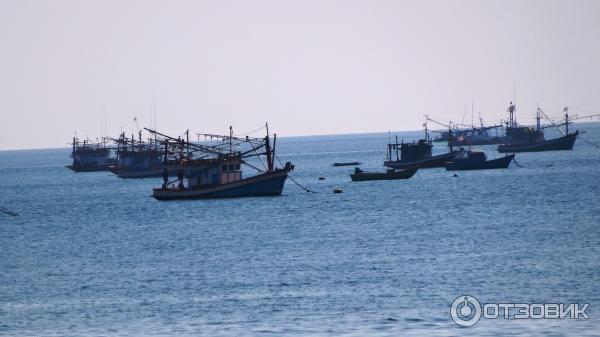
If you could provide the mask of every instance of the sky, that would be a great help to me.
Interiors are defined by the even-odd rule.
[[[471,115],[477,120],[480,112],[485,123],[496,123],[505,118],[509,101],[516,100],[518,122],[532,124],[537,105],[556,118],[567,105],[573,113],[600,113],[600,1],[523,1],[451,1],[257,0],[253,1],[149,0],[0,0],[0,149],[66,147],[73,136],[96,138],[103,135],[116,137],[122,130],[129,134],[142,127],[155,125],[162,132],[180,136],[187,128],[194,132],[227,133],[230,124],[238,134],[256,129],[268,121],[271,130],[282,136],[377,132],[421,129],[426,114],[437,120],[471,123]]]

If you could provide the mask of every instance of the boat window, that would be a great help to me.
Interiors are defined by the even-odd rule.
[[[234,166],[235,168],[234,164],[229,164],[229,171],[234,171]]]
[[[240,170],[240,164],[236,164],[235,166],[235,170]]]
[[[222,171],[227,171],[227,165],[225,164],[226,165],[222,165]]]

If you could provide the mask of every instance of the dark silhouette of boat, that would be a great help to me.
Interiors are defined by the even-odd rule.
[[[87,172],[104,171],[108,170],[110,166],[116,164],[116,159],[111,157],[111,148],[107,145],[107,141],[103,138],[101,142],[95,143],[88,140],[79,141],[78,137],[73,137],[72,148],[72,155],[73,161],[71,165],[67,165],[66,167],[76,172]]]
[[[416,173],[418,169],[417,167],[411,167],[403,170],[399,170],[389,169],[385,172],[363,172],[359,167],[355,168],[355,173],[350,175],[352,181],[362,181],[385,180],[408,179],[412,177]]]
[[[173,138],[152,130],[148,130],[164,138],[165,155],[162,187],[153,189],[153,197],[159,200],[221,198],[227,198],[257,196],[276,196],[281,194],[289,172],[293,170],[293,165],[288,161],[283,168],[274,167],[276,158],[275,152],[276,134],[271,145],[267,126],[267,134],[265,138],[234,137],[231,130],[229,136],[205,135],[220,140],[220,144],[228,144],[228,149],[220,145],[203,145]],[[258,156],[265,155],[267,163],[264,170],[258,169],[243,159],[254,155]],[[245,164],[259,171],[257,175],[243,179],[241,166]],[[175,181],[169,182],[169,168],[177,169],[177,177]],[[233,151],[235,147],[239,147],[243,145],[250,146],[250,149]],[[167,158],[171,152],[177,157],[173,159]],[[187,182],[187,187],[184,183],[184,175]]]
[[[142,141],[142,131],[139,131],[138,139],[136,140],[133,135],[129,138],[122,132],[118,139],[113,139],[117,146],[116,154],[117,156],[117,163],[108,169],[121,178],[143,178],[158,177],[162,176],[163,170],[162,150],[158,138],[150,139],[146,141]]]
[[[448,153],[432,156],[432,144],[426,129],[426,137],[415,142],[409,143],[399,143],[396,136],[396,142],[388,145],[387,161],[384,162],[384,165],[390,168],[397,169],[406,169],[410,167],[426,168],[443,167],[452,159],[455,153],[452,150]],[[396,160],[392,160],[392,152],[395,151],[396,156]]]
[[[554,139],[546,140],[544,134],[544,129],[550,125],[542,127],[540,123],[542,113],[547,118],[542,110],[538,108],[536,116],[536,128],[518,125],[515,118],[516,106],[511,102],[508,109],[509,113],[509,118],[506,129],[506,143],[498,146],[498,152],[503,153],[530,152],[568,150],[572,150],[579,132],[569,133],[569,126],[570,122],[567,108],[565,108],[565,120],[558,124],[551,121],[552,127],[556,127],[564,136]],[[566,125],[566,132],[563,132],[558,125]]]
[[[450,162],[446,164],[446,171],[469,170],[496,169],[507,168],[512,160],[514,159],[515,155],[513,154],[500,158],[491,160],[487,160],[486,153],[479,151],[467,150],[461,149]]]
[[[346,166],[357,166],[363,164],[360,162],[336,162],[331,165],[335,167]]]

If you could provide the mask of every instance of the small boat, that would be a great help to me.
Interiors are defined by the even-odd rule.
[[[165,148],[165,158],[170,154],[178,157],[174,159],[165,159],[162,187],[153,189],[153,197],[158,200],[228,198],[258,196],[274,196],[281,195],[288,173],[294,169],[293,165],[288,161],[283,168],[275,168],[275,154],[276,134],[271,145],[267,127],[267,136],[263,138],[234,137],[230,127],[230,136],[208,135],[212,139],[218,139],[221,145],[207,145],[189,142],[164,135],[152,130],[148,130],[163,137]],[[264,170],[259,169],[243,159],[255,155],[259,157],[264,154],[267,163]],[[256,175],[243,179],[241,167],[244,164],[260,172]],[[177,169],[177,179],[169,183],[169,169]],[[243,145],[249,146],[251,149],[238,150]],[[187,181],[187,186],[184,182],[184,176]]]
[[[352,181],[361,181],[384,180],[407,179],[412,177],[416,173],[418,169],[417,167],[413,167],[402,170],[389,169],[385,172],[366,172],[357,167],[355,169],[355,173],[350,175]]]
[[[447,163],[446,168],[447,171],[467,170],[496,169],[507,168],[512,160],[514,159],[515,155],[513,154],[500,158],[491,160],[487,160],[485,153],[480,151],[468,150],[461,149],[456,155],[451,162]]]
[[[357,166],[363,164],[360,162],[336,162],[331,165],[335,167],[344,166]]]
[[[101,142],[94,143],[89,140],[80,141],[77,137],[73,137],[72,148],[72,155],[73,161],[71,165],[67,165],[66,167],[76,172],[86,172],[105,171],[109,170],[110,166],[116,164],[116,159],[111,157],[111,148],[107,145],[107,141],[104,137]]]
[[[568,108],[565,108],[565,118],[563,122],[557,124],[550,120],[539,106],[536,115],[536,129],[526,126],[522,126],[517,123],[515,118],[516,106],[511,102],[508,109],[509,115],[509,119],[506,130],[506,139],[505,143],[498,146],[497,150],[501,153],[532,152],[567,150],[572,150],[579,132],[569,133],[569,124],[572,123],[569,119]],[[554,139],[546,140],[544,134],[544,127],[556,127],[564,136]],[[542,126],[540,121],[543,114],[552,124],[549,126]],[[563,132],[558,125],[566,125],[566,132]]]

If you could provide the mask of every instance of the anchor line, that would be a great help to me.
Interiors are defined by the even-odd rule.
[[[588,144],[597,148],[599,148],[600,146],[600,145],[584,139],[579,136],[577,136],[577,139],[579,139],[584,142]]]
[[[512,158],[514,159],[512,159],[516,166],[520,168],[524,168],[524,166],[522,166],[517,162],[515,157]]]
[[[298,186],[305,191],[309,193],[318,193],[316,192],[311,190],[299,183],[288,173],[288,178]],[[281,166],[284,166],[282,162],[278,156],[276,154],[275,156]]]

